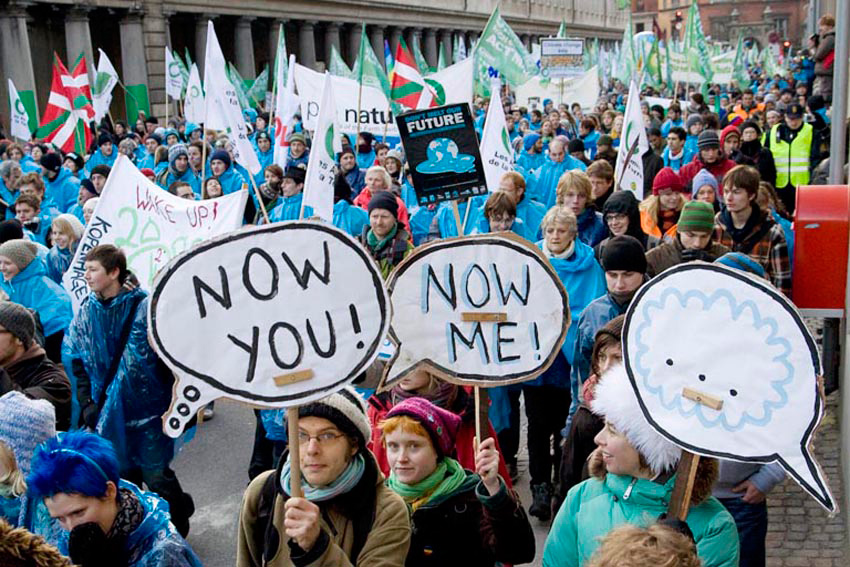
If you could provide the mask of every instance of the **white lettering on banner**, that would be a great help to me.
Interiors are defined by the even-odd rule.
[[[149,324],[153,347],[178,376],[171,408],[164,418],[164,431],[171,436],[179,435],[192,415],[207,403],[220,396],[270,407],[286,407],[322,398],[353,381],[378,355],[389,326],[389,299],[379,269],[363,247],[345,233],[325,222],[293,221],[240,230],[205,243],[173,259],[156,278],[151,296]],[[197,348],[197,340],[202,340],[205,348]]]
[[[247,197],[247,192],[238,192],[215,199],[200,201],[182,199],[162,189],[151,182],[123,155],[119,155],[113,167],[91,220],[86,227],[71,264],[63,277],[63,284],[70,293],[75,312],[90,291],[84,279],[86,253],[98,244],[112,244],[122,249],[126,254],[129,268],[139,280],[142,289],[150,289],[155,275],[172,257],[211,237],[234,230],[240,226]]]
[[[456,112],[451,114],[445,114],[433,117],[428,117],[418,120],[413,121],[408,123],[408,128],[411,133],[418,131],[424,131],[451,125],[462,124],[464,123],[463,114],[460,112]]]
[[[440,241],[417,249],[393,273],[388,283],[391,293],[393,320],[390,336],[396,347],[392,360],[385,371],[381,388],[387,388],[422,365],[446,380],[461,384],[494,386],[533,379],[551,365],[563,343],[570,320],[567,294],[551,266],[537,247],[518,237],[488,234]]]

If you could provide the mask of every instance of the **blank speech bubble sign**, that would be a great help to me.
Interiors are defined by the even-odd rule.
[[[149,328],[155,349],[177,375],[172,405],[164,420],[164,431],[171,436],[179,435],[192,415],[208,402],[221,396],[269,407],[287,407],[322,398],[354,380],[376,358],[389,326],[389,300],[380,272],[365,250],[348,235],[328,224],[316,222],[290,222],[240,230],[206,242],[171,261],[155,279],[149,313]]]
[[[810,444],[825,408],[819,386],[820,364],[815,344],[794,305],[765,280],[715,264],[688,263],[669,269],[642,287],[628,308],[624,325],[623,346],[625,365],[646,417],[657,431],[686,450],[702,455],[756,463],[777,462],[811,495],[831,513],[837,508],[824,476],[812,454]]]
[[[396,353],[385,370],[382,388],[386,388],[422,365],[442,378],[460,384],[484,386],[496,386],[533,379],[551,365],[563,343],[570,320],[567,293],[548,261],[538,249],[523,239],[506,234],[490,234],[439,241],[419,248],[400,264],[388,280],[393,310],[393,320],[390,337],[396,347]]]

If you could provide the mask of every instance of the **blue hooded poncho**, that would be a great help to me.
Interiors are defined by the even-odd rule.
[[[51,181],[44,177],[45,187],[45,201],[51,201],[61,213],[65,213],[69,211],[77,201],[79,194],[80,184],[80,180],[73,175],[67,168],[62,167],[56,177]],[[42,209],[46,209],[46,204],[42,202]]]
[[[38,314],[42,324],[45,337],[67,330],[73,316],[70,298],[64,289],[46,275],[45,262],[37,256],[33,261],[9,281],[1,278],[0,287],[8,296],[10,301],[35,310]]]

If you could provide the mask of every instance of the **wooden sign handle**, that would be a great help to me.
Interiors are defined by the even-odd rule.
[[[298,427],[299,417],[299,410],[298,406],[287,407],[288,437],[290,472],[290,496],[299,498],[303,496],[301,484],[300,457],[299,426]]]
[[[475,423],[476,431],[476,439],[479,444],[489,437],[489,419],[488,415],[489,405],[489,399],[487,389],[476,385],[474,388],[475,411],[476,419]],[[474,448],[477,453],[477,446]]]
[[[700,458],[699,456],[690,452],[683,451],[682,456],[677,466],[676,479],[669,504],[667,514],[669,518],[675,518],[684,522],[688,516],[691,498],[697,470]]]

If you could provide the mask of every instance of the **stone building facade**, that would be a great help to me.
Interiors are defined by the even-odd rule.
[[[441,42],[450,58],[455,37],[469,45],[479,35],[498,0],[431,0],[419,4],[395,0],[356,0],[343,2],[328,0],[85,0],[0,0],[0,69],[3,77],[11,77],[28,107],[43,111],[49,94],[54,51],[68,64],[84,52],[91,75],[98,48],[103,49],[118,71],[127,90],[115,88],[112,110],[116,118],[125,116],[125,91],[130,93],[133,102],[161,117],[165,111],[165,72],[164,47],[168,45],[182,55],[187,50],[202,70],[207,21],[213,19],[225,57],[234,63],[244,78],[251,78],[273,59],[281,22],[284,26],[287,49],[303,64],[322,69],[334,45],[351,65],[358,50],[362,26],[380,59],[385,38],[394,48],[402,36],[409,44],[418,43],[428,62],[435,65]],[[563,17],[572,36],[613,40],[621,38],[628,15],[617,7],[617,0],[501,0],[502,15],[529,47],[534,40],[554,34]],[[0,81],[0,97],[7,101],[6,80]],[[2,109],[3,123],[8,125],[7,108]]]

